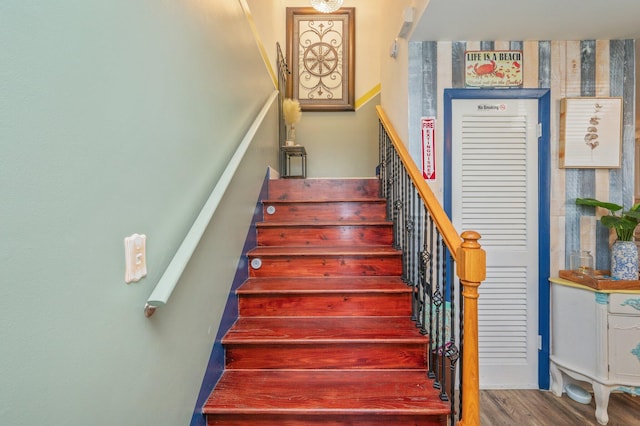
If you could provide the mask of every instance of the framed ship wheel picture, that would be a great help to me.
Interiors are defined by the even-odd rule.
[[[291,75],[287,82],[287,97],[299,100],[302,111],[349,111],[355,109],[354,89],[355,85],[355,8],[342,8],[335,12],[326,14],[311,8],[287,8],[287,58]]]

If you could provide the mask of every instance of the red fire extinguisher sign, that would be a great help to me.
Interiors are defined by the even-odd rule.
[[[432,181],[436,180],[436,163],[435,140],[435,117],[426,117],[421,119],[422,152],[422,170],[423,178],[428,181]]]

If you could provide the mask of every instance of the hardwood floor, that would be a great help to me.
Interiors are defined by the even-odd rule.
[[[560,399],[548,391],[528,390],[482,390],[481,395],[481,425],[486,426],[582,426],[599,425],[595,419],[595,401],[592,397],[590,405],[584,405],[574,401],[565,394]],[[613,393],[610,399],[608,408],[609,420],[608,426],[633,426],[640,425],[640,398],[621,393]]]

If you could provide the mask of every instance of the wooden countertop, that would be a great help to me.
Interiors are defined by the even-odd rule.
[[[604,293],[625,293],[640,294],[640,281],[637,281],[636,288],[611,288],[609,285],[609,288],[598,288],[574,281],[560,277],[552,277],[548,279],[551,283],[561,285],[582,289],[595,292]]]

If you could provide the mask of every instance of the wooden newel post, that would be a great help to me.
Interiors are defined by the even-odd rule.
[[[466,231],[461,234],[463,241],[457,251],[457,274],[463,287],[462,295],[464,299],[464,323],[463,328],[464,338],[462,356],[462,416],[457,426],[480,426],[479,364],[478,351],[478,288],[480,284],[486,277],[486,254],[479,244],[480,234],[473,231]]]

